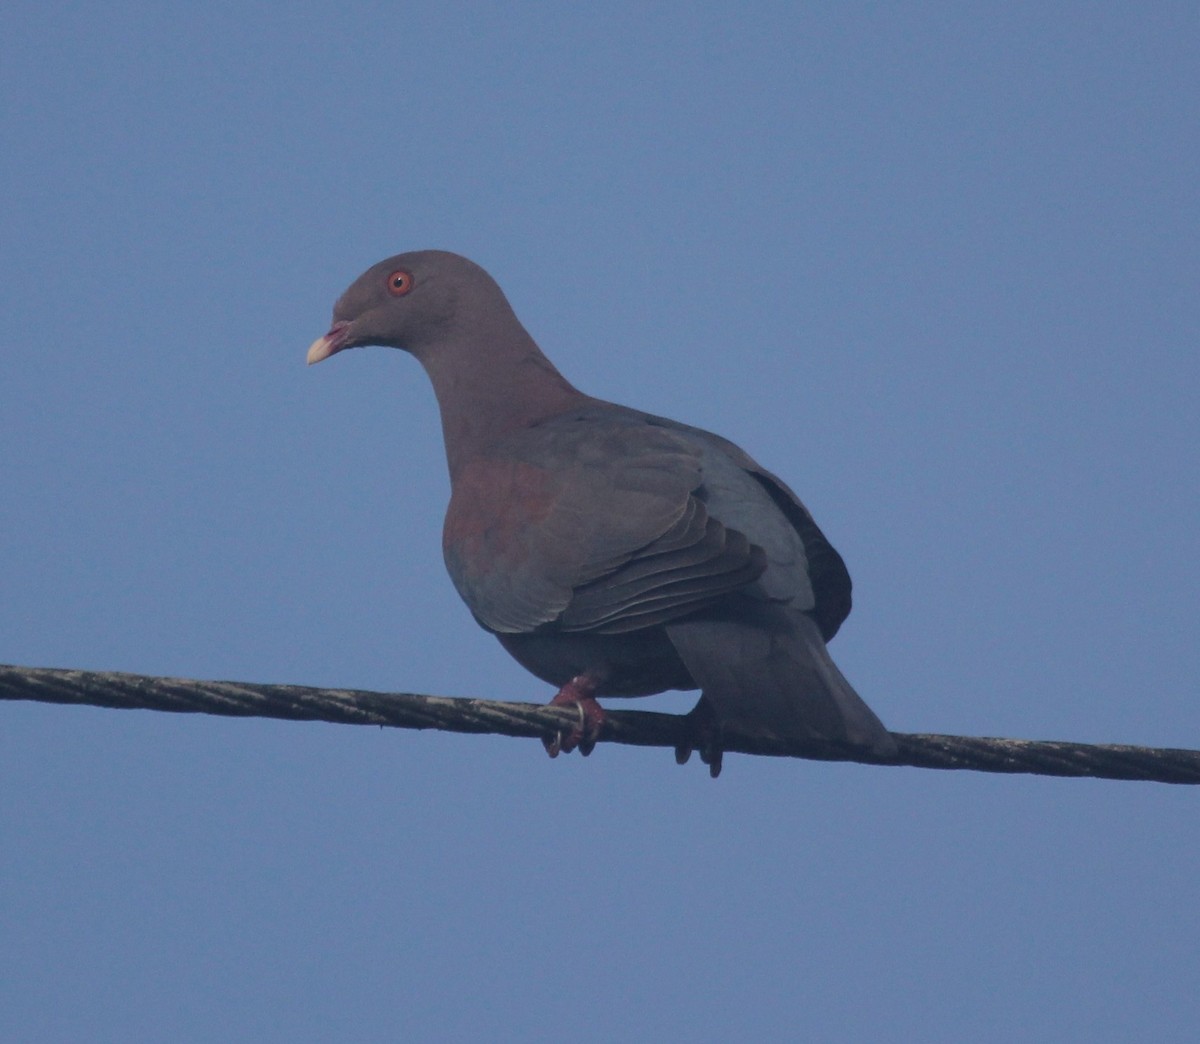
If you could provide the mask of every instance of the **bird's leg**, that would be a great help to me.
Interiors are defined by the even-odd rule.
[[[676,762],[681,765],[688,761],[694,748],[698,750],[701,761],[708,765],[711,778],[717,778],[721,771],[723,759],[723,749],[721,743],[721,728],[710,704],[702,696],[688,716],[693,733],[688,742],[675,747]]]
[[[543,744],[550,757],[556,757],[560,751],[566,753],[578,747],[582,756],[588,756],[593,750],[606,718],[605,712],[593,696],[600,681],[592,675],[582,674],[576,676],[560,688],[550,702],[550,706],[563,706],[574,705],[579,711],[579,724],[566,734],[559,730],[551,737],[543,738]]]

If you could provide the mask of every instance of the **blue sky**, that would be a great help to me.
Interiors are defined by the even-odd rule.
[[[0,662],[533,700],[551,695],[476,627],[442,571],[439,530],[448,490],[434,400],[419,367],[402,353],[373,348],[306,370],[303,356],[342,289],[372,262],[408,248],[452,248],[488,267],[548,355],[584,391],[721,431],[793,484],[851,566],[857,607],[831,650],[863,696],[893,729],[1200,748],[1198,601],[1200,51],[1193,5],[738,5],[392,4],[168,6],[16,3],[0,33],[3,369],[0,385]],[[729,757],[719,782],[659,751],[612,748],[550,762],[534,741],[6,703],[0,710],[0,1038],[43,1041],[517,1039],[1191,1040],[1200,1011],[1197,792],[1148,784],[1004,777]],[[676,694],[632,705],[683,710],[693,698]]]

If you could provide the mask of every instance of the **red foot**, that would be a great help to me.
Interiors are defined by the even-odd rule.
[[[586,756],[592,752],[606,719],[605,711],[594,698],[596,682],[588,675],[578,675],[563,686],[550,702],[550,706],[573,706],[579,711],[579,724],[568,733],[557,732],[551,737],[543,738],[543,744],[550,757],[555,757],[561,752],[568,753],[578,747],[581,755]]]

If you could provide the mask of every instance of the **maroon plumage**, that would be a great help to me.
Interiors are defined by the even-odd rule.
[[[581,703],[583,728],[561,744],[589,749],[604,718],[594,696],[639,696],[671,689],[699,689],[709,760],[718,768],[721,727],[868,749],[884,757],[895,751],[894,740],[837,669],[825,648],[850,610],[850,579],[842,561],[793,492],[733,444],[711,433],[586,396],[564,380],[521,325],[497,284],[477,265],[450,252],[426,251],[397,255],[370,268],[337,301],[332,329],[309,349],[310,364],[349,347],[375,344],[402,348],[415,356],[429,374],[439,403],[452,489],[442,545],[449,574],[475,617],[524,667],[561,690],[555,701]]]

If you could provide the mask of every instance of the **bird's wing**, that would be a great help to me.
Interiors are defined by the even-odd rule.
[[[709,449],[709,457],[722,465],[721,471],[734,477],[724,483],[726,495],[719,505],[710,505],[711,511],[729,525],[738,525],[735,517],[740,505],[753,504],[752,513],[763,524],[772,527],[778,523],[762,507],[760,497],[746,491],[745,478],[750,477],[767,495],[799,539],[801,546],[800,560],[795,558],[795,547],[787,537],[776,534],[776,544],[781,546],[784,570],[768,572],[768,581],[773,575],[781,580],[794,605],[812,612],[825,641],[832,639],[850,612],[852,604],[851,578],[841,556],[826,538],[801,500],[783,480],[760,465],[740,447],[718,435],[664,418],[648,417],[649,422],[673,430],[685,432]],[[743,530],[752,541],[758,542],[761,538],[752,525]]]
[[[755,582],[768,567],[767,554],[731,524],[713,514],[705,500],[705,447],[683,433],[648,424],[642,414],[599,403],[515,433],[498,442],[491,453],[468,463],[456,477],[443,539],[447,566],[461,595],[484,626],[498,633],[526,633],[550,623],[563,630],[616,635],[648,627],[691,613]]]

